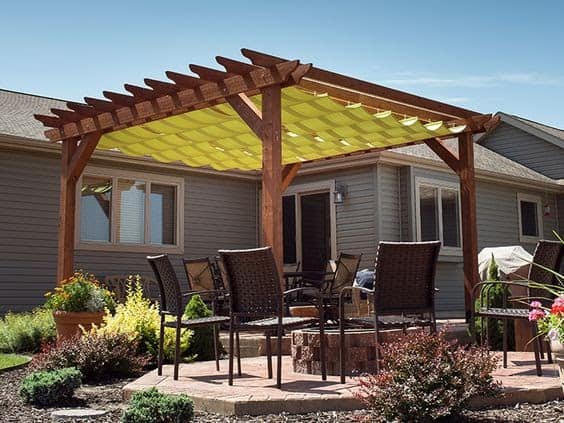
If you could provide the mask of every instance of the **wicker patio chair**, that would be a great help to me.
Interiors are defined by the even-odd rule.
[[[124,303],[126,299],[128,282],[135,281],[135,278],[132,279],[132,275],[110,275],[105,277],[104,277],[102,282],[105,287],[111,291],[114,295],[115,300],[119,303]],[[157,282],[153,279],[142,276],[140,276],[139,281],[141,285],[144,296],[153,301],[157,301],[159,298],[159,290]]]
[[[211,303],[214,314],[226,315],[226,304],[227,298],[222,281],[212,261],[207,257],[192,259],[183,259],[183,263],[187,278],[189,290],[202,292],[202,296],[205,302]],[[211,292],[211,297],[203,292],[207,291]]]
[[[285,329],[294,329],[312,325],[319,322],[320,336],[320,355],[322,379],[326,381],[326,370],[323,309],[320,305],[320,295],[315,299],[322,318],[296,317],[283,317],[284,297],[304,289],[298,288],[282,292],[280,276],[270,247],[245,250],[220,250],[219,253],[224,266],[230,297],[229,363],[229,385],[233,385],[234,335],[240,331],[252,331],[265,333],[266,339],[267,367],[269,379],[273,377],[272,366],[271,335],[275,334],[277,338],[277,387],[281,388],[281,367],[282,337]],[[240,361],[238,360],[238,374],[241,375]]]
[[[539,301],[546,307],[550,308],[552,300],[548,291],[542,289],[529,286],[529,282],[548,285],[559,285],[560,283],[552,272],[559,272],[564,254],[564,244],[559,241],[550,241],[542,240],[537,243],[528,275],[527,281],[487,281],[477,284],[474,288],[472,298],[473,305],[479,297],[481,307],[473,312],[472,320],[478,317],[484,318],[487,324],[487,319],[498,319],[503,321],[503,366],[507,368],[507,357],[508,343],[507,334],[508,330],[507,326],[508,320],[521,320],[528,321],[529,309],[528,304],[533,300]],[[541,360],[543,352],[543,344],[537,334],[538,330],[537,323],[530,321],[537,376],[542,376]],[[503,286],[502,307],[490,307],[489,295],[492,288],[499,285]],[[526,291],[526,295],[512,295],[511,287],[521,287],[521,291]],[[552,363],[550,345],[546,342],[548,363]],[[484,337],[484,327],[482,323],[482,341]]]
[[[317,272],[318,278],[315,272],[304,272],[304,278],[301,286],[315,286],[320,288],[324,304],[326,321],[330,320],[334,321],[338,320],[338,310],[340,294],[343,288],[352,286],[354,282],[361,260],[362,254],[356,255],[344,253],[340,253],[333,272],[321,273]],[[347,300],[351,300],[350,291],[347,291]],[[308,296],[307,289],[303,296]],[[332,267],[327,265],[328,269]]]
[[[214,290],[195,290],[182,294],[176,274],[167,255],[160,255],[147,258],[153,270],[160,289],[160,325],[159,340],[158,363],[158,376],[162,375],[163,348],[164,338],[164,327],[176,328],[175,343],[174,372],[173,380],[178,380],[178,375],[180,359],[180,342],[181,330],[184,328],[193,328],[205,326],[212,326],[215,328],[214,345],[216,368],[219,372],[219,364],[217,331],[216,327],[221,323],[225,323],[229,321],[228,317],[213,315],[209,317],[189,319],[183,319],[183,313],[185,305],[190,298],[194,295],[204,293],[212,295]],[[166,321],[167,316],[175,317],[174,321]]]
[[[441,245],[440,240],[430,242],[379,242],[375,266],[375,281],[373,290],[356,286],[346,286],[341,289],[339,305],[340,355],[340,369],[341,383],[345,383],[345,327],[374,328],[376,345],[375,355],[377,373],[380,369],[380,330],[401,328],[405,331],[408,327],[428,327],[432,333],[436,331],[435,302],[435,277],[437,260]],[[344,302],[353,290],[358,290],[374,297],[373,316],[347,317],[345,313]]]

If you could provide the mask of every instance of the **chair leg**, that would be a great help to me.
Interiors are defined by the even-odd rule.
[[[237,361],[238,375],[239,377],[242,375],[241,370],[241,362],[240,343],[240,338],[239,331],[236,331],[236,341],[237,357]]]
[[[234,324],[230,323],[229,334],[229,351],[228,362],[229,360],[228,367],[229,367],[228,372],[229,374],[228,379],[228,383],[230,386],[233,385],[233,367],[234,345],[234,330],[233,325]]]
[[[550,342],[546,341],[545,344],[546,344],[547,352],[547,362],[550,364],[554,363],[553,362],[551,349],[550,344]]]
[[[282,364],[282,345],[283,329],[281,325],[278,326],[277,341],[277,388],[281,390],[281,384]]]
[[[177,324],[176,331],[175,347],[174,368],[174,377],[173,375],[174,380],[178,380],[179,373],[180,353],[181,332],[181,328],[179,324]]]
[[[507,365],[508,345],[508,333],[507,335],[508,328],[508,324],[507,319],[503,319],[503,367],[507,369]]]
[[[542,376],[542,371],[540,358],[539,349],[539,344],[536,339],[537,335],[537,327],[535,322],[532,322],[531,326],[532,328],[532,337],[533,335],[532,342],[534,350],[535,360],[536,370],[537,376]]]
[[[218,327],[217,325],[213,325],[213,333],[214,347],[214,351],[216,366],[216,371],[220,371],[219,359],[218,346],[219,342],[218,338],[219,334]]]
[[[320,322],[319,327],[320,325],[320,359],[322,378],[323,382],[327,379],[326,358],[325,333],[324,335],[325,321],[325,311],[322,306],[320,313]]]
[[[159,340],[158,351],[158,375],[161,376],[162,374],[163,355],[164,343],[164,323],[165,319],[164,315],[161,315],[160,322]]]
[[[380,373],[380,359],[381,361],[380,354],[379,329],[378,320],[378,318],[376,314],[375,315],[375,322],[374,320],[375,328],[375,348],[376,370],[376,374]]]
[[[544,350],[543,341],[538,337],[537,336],[537,341],[539,345],[540,357],[542,361],[544,358]]]
[[[339,350],[340,377],[341,384],[345,384],[345,370],[346,372],[345,365],[345,338],[344,317],[340,315],[339,322],[339,341],[340,345]]]
[[[273,375],[272,366],[272,358],[271,343],[271,339],[270,332],[267,331],[265,334],[266,337],[265,342],[266,351],[267,359],[267,371],[268,379],[272,379]]]

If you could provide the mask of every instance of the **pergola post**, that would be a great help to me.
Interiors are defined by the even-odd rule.
[[[59,216],[58,239],[57,284],[72,275],[73,271],[74,239],[76,199],[75,193],[76,187],[76,178],[71,177],[70,170],[73,156],[77,148],[77,140],[67,140],[62,143],[60,185],[60,205]]]
[[[282,202],[282,149],[281,126],[281,87],[277,85],[262,89],[262,131],[261,135],[262,143],[262,220],[263,244],[272,246],[274,255],[279,271],[283,271],[283,237]]]
[[[60,184],[60,202],[58,236],[57,284],[69,277],[73,274],[75,227],[76,195],[76,185],[101,136],[100,132],[96,132],[84,136],[80,143],[75,139],[69,139],[62,142]]]
[[[458,136],[460,190],[461,194],[461,210],[462,224],[463,256],[464,281],[465,293],[465,306],[467,318],[469,318],[473,305],[471,301],[472,288],[479,282],[478,265],[477,218],[476,203],[475,169],[474,164],[474,146],[471,132],[464,132]]]

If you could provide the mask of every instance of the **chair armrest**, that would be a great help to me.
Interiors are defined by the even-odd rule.
[[[307,287],[300,287],[287,290],[283,292],[283,296],[287,296],[287,295],[295,293],[300,292],[311,294],[316,297],[321,298],[321,290],[318,288],[313,286],[309,286]]]
[[[364,287],[356,286],[347,286],[342,288],[339,294],[340,299],[344,296],[345,292],[350,291],[357,290],[365,293],[369,295],[373,295],[375,294],[375,290],[373,289],[369,289]]]

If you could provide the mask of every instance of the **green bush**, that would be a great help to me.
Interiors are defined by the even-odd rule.
[[[18,353],[25,352],[34,353],[39,351],[42,344],[54,341],[56,334],[55,324],[51,311],[43,308],[37,308],[31,312],[21,313],[8,313],[4,318],[0,319],[0,352],[9,353]]]
[[[155,363],[158,352],[158,344],[160,317],[158,305],[153,303],[144,296],[143,289],[138,276],[131,277],[126,288],[126,299],[124,303],[116,305],[115,314],[106,314],[102,325],[98,328],[92,328],[92,334],[105,335],[123,334],[138,344],[138,354],[148,353]],[[175,329],[165,327],[164,354],[165,362],[172,362],[174,354]],[[191,338],[192,331],[183,330],[181,338],[181,355],[186,357]]]
[[[192,421],[194,415],[193,404],[192,400],[185,395],[169,395],[160,393],[155,387],[145,391],[135,393],[132,398],[130,406],[123,412],[122,423],[182,423]]]
[[[503,320],[487,319],[479,317],[475,319],[474,326],[477,341],[481,342],[480,334],[484,326],[484,333],[488,333],[488,339],[484,340],[491,350],[503,350]],[[484,294],[476,299],[475,306],[475,311],[483,307],[503,307],[503,301],[504,287],[500,284],[494,284],[489,289],[489,295]],[[499,281],[499,271],[493,253],[488,269],[487,281]],[[508,337],[508,350],[515,350],[514,329],[513,321],[507,321]],[[487,297],[489,304],[482,304],[482,298],[485,302]],[[487,321],[487,331],[485,326]]]
[[[75,340],[65,342],[61,345],[50,348],[35,356],[33,363],[34,368],[41,370],[54,370],[69,367],[74,367],[80,370],[83,376],[83,380],[88,383],[92,383],[124,377],[134,376],[140,374],[149,361],[148,357],[137,353],[137,343],[123,334],[114,334],[94,335],[90,334]]]
[[[68,400],[72,397],[76,388],[80,387],[81,383],[81,372],[74,368],[62,368],[64,369],[49,371],[41,371],[33,373],[26,377],[23,381],[20,388],[20,395],[26,403],[45,406],[58,404]]]
[[[481,347],[470,347],[466,349],[446,340],[444,330],[436,334],[430,334],[419,332],[407,335],[398,341],[382,345],[382,371],[375,375],[368,375],[360,377],[360,389],[353,394],[359,399],[372,411],[375,420],[410,422],[427,422],[449,417],[455,417],[468,403],[472,398],[480,396],[494,397],[500,393],[500,385],[492,378],[492,372],[497,368],[497,358]]]
[[[203,326],[205,327],[194,328],[187,354],[198,361],[215,360],[215,355],[214,350],[213,327],[209,326]],[[199,295],[192,296],[185,309],[184,314],[185,318],[190,319],[208,317],[212,315],[212,311],[208,307]],[[222,349],[221,345],[218,345],[218,349],[221,354]]]

